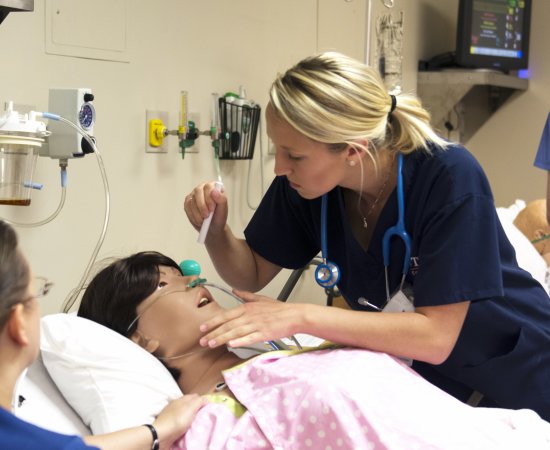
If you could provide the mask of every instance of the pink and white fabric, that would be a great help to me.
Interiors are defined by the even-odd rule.
[[[518,411],[488,408],[473,408],[462,403],[430,384],[401,362],[385,354],[350,348],[317,350],[290,355],[286,352],[275,352],[262,355],[224,373],[225,380],[233,393],[247,410],[242,416],[236,417],[225,404],[211,403],[201,409],[188,432],[172,448],[194,450],[201,449],[313,449],[317,450],[384,449],[464,449],[497,450],[522,448],[537,449],[550,449],[550,425],[529,409]]]

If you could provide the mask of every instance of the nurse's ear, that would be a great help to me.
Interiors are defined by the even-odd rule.
[[[367,154],[368,144],[368,140],[356,140],[353,144],[348,146],[345,151],[346,153],[346,160],[349,166],[354,166],[359,165],[361,161]]]
[[[29,344],[27,325],[25,318],[24,311],[24,305],[21,303],[19,303],[14,306],[10,312],[7,320],[5,326],[12,341],[16,342],[19,346],[25,346]]]
[[[145,336],[136,330],[132,335],[130,339],[144,349],[150,353],[154,353],[158,349],[159,345],[159,341]]]

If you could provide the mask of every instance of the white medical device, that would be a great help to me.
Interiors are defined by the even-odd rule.
[[[105,197],[105,212],[102,230],[89,262],[77,287],[70,292],[64,303],[63,311],[68,312],[74,303],[83,287],[105,237],[110,214],[110,195],[106,173],[101,156],[95,144],[95,140],[92,135],[95,121],[95,110],[92,103],[94,97],[90,89],[86,88],[51,89],[49,105],[52,112],[41,112],[31,111],[25,114],[21,114],[14,110],[13,102],[7,102],[4,114],[0,116],[0,205],[17,205],[30,206],[32,189],[40,189],[41,185],[33,181],[34,168],[38,155],[58,159],[61,172],[61,195],[59,204],[55,212],[45,219],[31,223],[19,223],[2,218],[7,222],[15,226],[30,228],[43,225],[56,218],[65,203],[67,182],[68,159],[81,157],[88,153],[93,153],[97,160],[103,182]],[[48,126],[43,122],[37,119],[48,119]]]
[[[64,118],[81,127],[88,135],[93,136],[95,120],[96,116],[93,104],[94,96],[91,89],[87,88],[51,88],[49,91],[48,111]],[[50,120],[48,126],[51,135],[48,140],[48,145],[40,152],[40,156],[48,156],[54,159],[65,159],[82,157],[86,154],[94,152],[85,138],[64,124],[58,121]]]

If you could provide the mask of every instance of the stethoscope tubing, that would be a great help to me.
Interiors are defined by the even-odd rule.
[[[402,168],[403,170],[403,154],[398,153],[397,186],[398,219],[396,224],[385,231],[382,240],[382,245],[383,261],[385,272],[386,293],[389,301],[389,289],[388,270],[390,258],[390,244],[391,238],[395,236],[403,240],[405,249],[405,253],[402,270],[401,288],[403,287],[404,281],[410,267],[411,241],[410,237],[406,230],[404,221],[405,215],[404,192]],[[340,272],[338,266],[327,259],[327,226],[328,194],[323,194],[321,204],[321,251],[324,268],[332,270],[331,288],[340,280]],[[318,284],[325,288],[327,287],[327,281],[320,278],[318,274],[320,265],[315,273],[315,277]]]
[[[320,286],[326,289],[330,289],[337,285],[340,279],[340,268],[334,263],[327,260],[327,215],[328,203],[327,194],[322,196],[321,205],[321,243],[322,263],[318,265],[315,271],[315,280]]]

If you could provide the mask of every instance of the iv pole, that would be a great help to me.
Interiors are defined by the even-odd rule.
[[[366,24],[365,31],[366,29],[365,36],[365,64],[370,66],[370,59],[371,37],[371,30],[372,8],[372,0],[367,0],[366,11]]]

